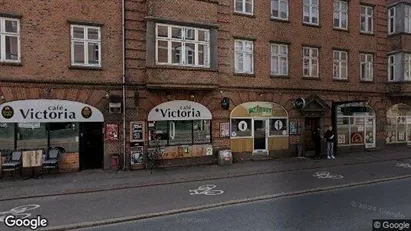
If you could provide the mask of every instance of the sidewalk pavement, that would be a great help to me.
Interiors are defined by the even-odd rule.
[[[13,181],[6,178],[0,182],[0,201],[38,197],[102,191],[158,185],[165,184],[170,184],[226,178],[281,172],[294,171],[305,169],[311,169],[332,167],[336,166],[395,160],[411,159],[411,150],[406,147],[393,147],[393,148],[372,152],[358,152],[338,155],[336,160],[328,160],[326,159],[316,160],[305,158],[290,158],[239,163],[227,166],[209,165],[169,168],[165,170],[161,169],[155,169],[152,174],[147,170],[121,171],[116,172],[112,171],[93,170],[74,173],[47,175],[39,179],[22,180],[17,178]]]

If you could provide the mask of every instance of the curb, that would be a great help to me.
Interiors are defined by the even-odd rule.
[[[164,216],[173,215],[195,211],[199,211],[214,208],[238,204],[250,203],[253,202],[279,198],[295,196],[310,193],[315,193],[335,190],[337,189],[355,187],[372,184],[376,184],[388,181],[396,180],[407,179],[411,178],[411,174],[396,177],[382,178],[377,180],[373,180],[332,186],[297,191],[285,193],[281,193],[256,197],[252,198],[234,200],[210,204],[206,205],[196,206],[179,209],[170,210],[162,212],[152,213],[140,215],[123,217],[103,220],[91,222],[86,222],[74,224],[60,226],[56,226],[43,229],[38,230],[51,231],[61,231],[85,228],[108,225],[112,224],[121,223],[152,218]]]
[[[206,177],[195,179],[191,179],[185,180],[181,178],[173,181],[153,183],[139,184],[125,186],[115,187],[109,187],[97,189],[75,190],[66,192],[56,193],[50,193],[36,194],[28,196],[21,196],[6,198],[0,198],[0,202],[7,201],[27,199],[47,197],[54,196],[61,196],[77,194],[84,194],[91,193],[112,191],[128,189],[136,188],[149,187],[159,186],[164,185],[169,185],[185,183],[189,183],[202,181],[213,180],[227,179],[258,175],[299,171],[305,170],[326,168],[343,166],[358,165],[358,164],[371,163],[385,162],[397,160],[398,161],[406,159],[410,159],[410,157],[405,157],[403,158],[394,158],[381,160],[365,161],[350,163],[333,164],[325,166],[306,167],[295,169],[280,170],[256,171],[247,173],[243,173],[237,174],[213,177]]]

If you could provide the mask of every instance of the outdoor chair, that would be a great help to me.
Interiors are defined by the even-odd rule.
[[[20,171],[21,173],[22,161],[22,152],[20,151],[13,151],[6,161],[3,165],[2,163],[2,173],[7,172],[12,172],[13,174],[13,179],[16,171]]]
[[[49,149],[47,154],[46,156],[46,160],[43,161],[43,169],[47,169],[48,174],[50,170],[53,169],[59,169],[59,165],[58,164],[60,155],[62,154],[62,149],[60,148],[52,148],[50,149]]]

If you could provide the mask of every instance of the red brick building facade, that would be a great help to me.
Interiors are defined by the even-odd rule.
[[[355,1],[303,1],[187,0],[183,1],[149,0],[125,0],[125,32],[124,36],[126,89],[125,93],[126,163],[140,163],[140,151],[145,153],[159,144],[168,165],[175,165],[213,162],[219,149],[230,149],[236,159],[295,156],[299,143],[307,152],[313,150],[311,131],[319,126],[323,132],[331,124],[336,130],[338,151],[372,149],[394,143],[406,143],[411,140],[411,124],[408,130],[407,84],[402,77],[391,77],[405,73],[408,34],[400,19],[406,15],[406,1],[359,0]],[[102,3],[71,3],[63,10],[58,3],[29,4],[13,3],[3,3],[0,18],[16,18],[20,20],[20,61],[1,61],[0,71],[2,103],[18,100],[43,98],[72,100],[94,106],[102,112],[105,124],[119,124],[119,138],[104,143],[104,162],[107,169],[110,164],[109,155],[123,152],[122,114],[110,113],[109,101],[121,97],[122,75],[122,1],[106,1]],[[82,25],[93,28],[101,28],[101,41],[84,41],[93,44],[101,42],[101,60],[95,52],[94,62],[86,47],[84,55],[96,64],[73,65],[73,60],[87,62],[72,55],[76,38],[72,39],[71,25]],[[396,12],[391,23],[387,11],[394,7]],[[302,108],[296,108],[295,102],[303,98],[305,102]],[[389,34],[390,24],[395,25],[396,31]],[[396,65],[388,65],[390,56]]]

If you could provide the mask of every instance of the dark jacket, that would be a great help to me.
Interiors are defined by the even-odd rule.
[[[312,133],[312,139],[315,144],[317,144],[321,142],[321,135],[319,130],[314,130]]]
[[[324,137],[325,137],[327,142],[334,142],[335,138],[335,135],[333,131],[331,130],[327,130],[325,133]]]

